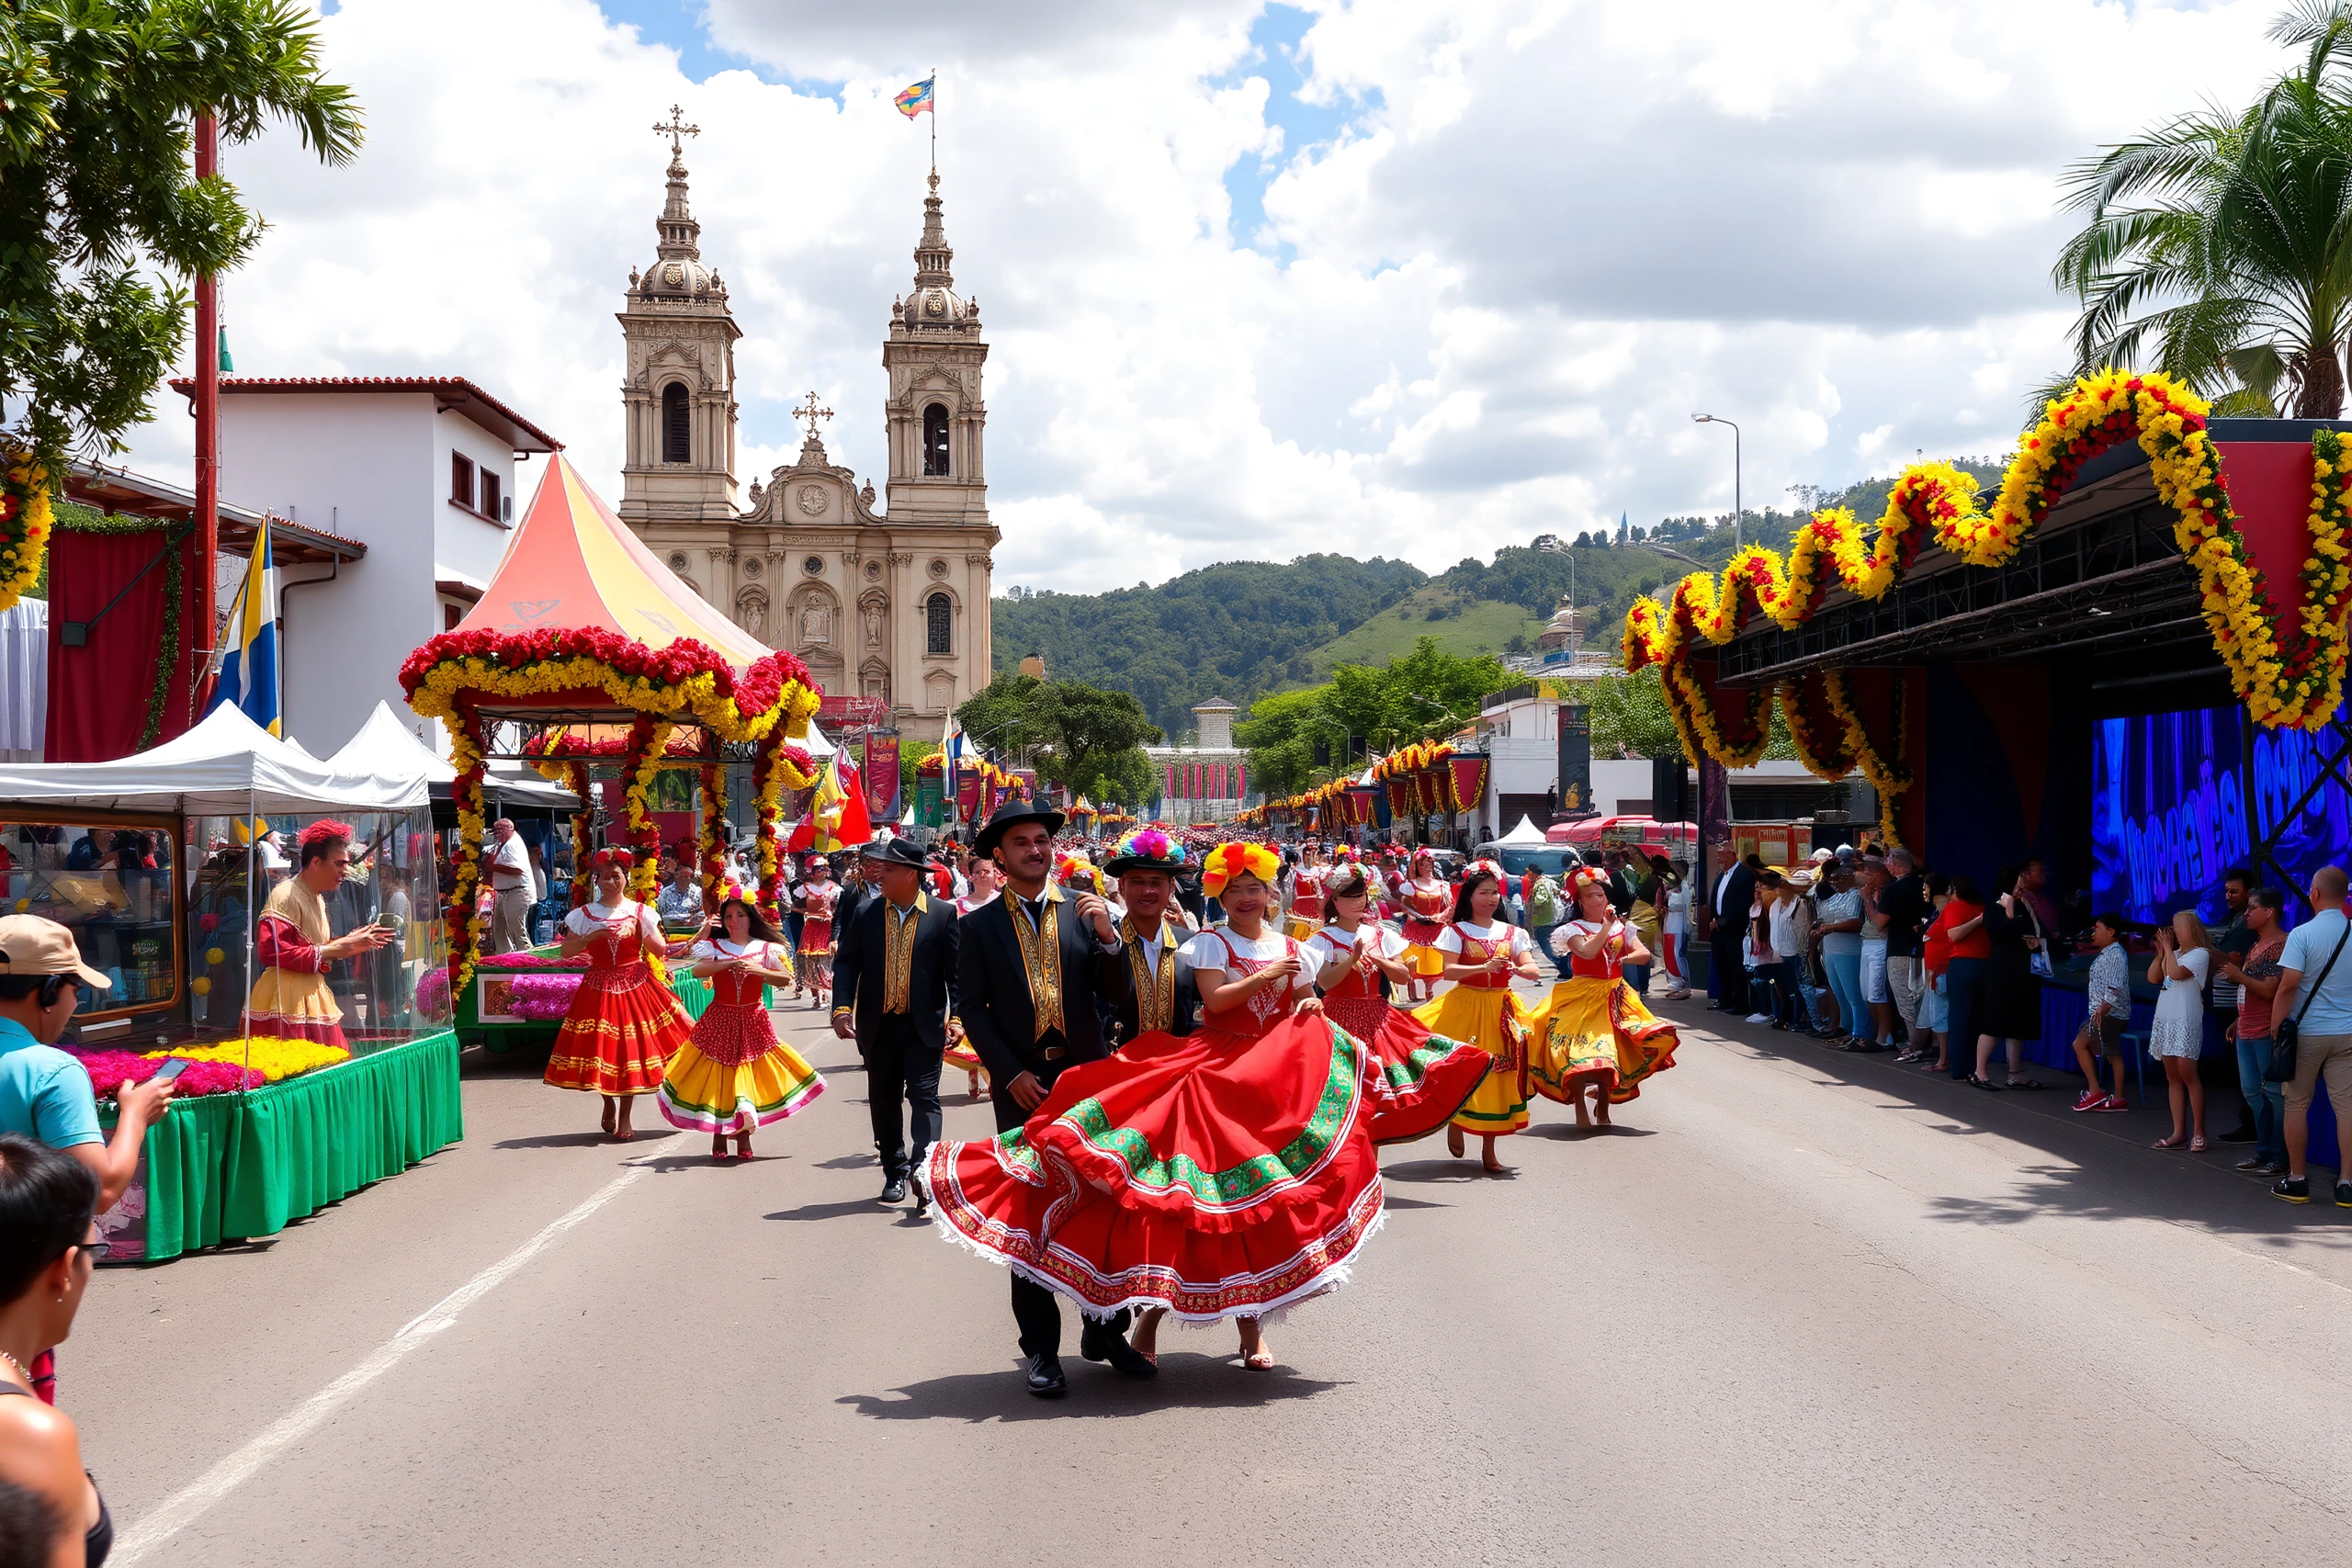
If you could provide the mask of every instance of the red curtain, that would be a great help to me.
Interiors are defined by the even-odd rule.
[[[83,533],[57,527],[50,538],[49,705],[43,755],[51,763],[112,761],[140,750],[164,636],[165,591],[170,562],[159,559],[169,534],[162,525],[132,533]],[[197,573],[181,539],[182,591],[178,656],[167,675],[159,722],[148,747],[171,739],[189,728],[194,644],[199,639]],[[136,576],[139,581],[88,630],[86,646],[68,649],[62,640],[65,622],[91,622]]]

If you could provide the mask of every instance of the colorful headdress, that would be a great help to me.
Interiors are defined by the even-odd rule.
[[[1082,855],[1066,854],[1057,858],[1055,879],[1063,885],[1080,886],[1100,895],[1105,891],[1102,873]]]
[[[1132,829],[1116,840],[1105,861],[1105,870],[1114,878],[1132,871],[1162,871],[1172,874],[1187,862],[1184,848],[1161,828],[1145,825]]]
[[[1569,871],[1567,877],[1571,897],[1579,897],[1585,886],[1595,886],[1607,889],[1608,878],[1603,871],[1598,868],[1578,864]]]
[[[1465,882],[1482,873],[1493,876],[1499,886],[1505,881],[1503,870],[1498,862],[1492,859],[1479,859],[1467,863],[1462,874],[1462,880]]]
[[[804,870],[812,872],[821,867],[829,872],[831,868],[829,859],[823,854],[809,854],[804,863]]]
[[[613,866],[627,870],[634,868],[635,855],[628,850],[615,845],[595,851],[589,858],[588,864],[593,871]]]
[[[1246,874],[1272,886],[1280,874],[1279,856],[1262,845],[1231,840],[1217,845],[1204,860],[1203,890],[1206,897],[1218,897],[1235,877]]]
[[[1409,859],[1408,867],[1416,870],[1425,864],[1433,868],[1435,864],[1435,857],[1432,852],[1425,846],[1415,849]]]

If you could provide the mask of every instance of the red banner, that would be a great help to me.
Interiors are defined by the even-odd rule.
[[[1445,805],[1447,809],[1457,812],[1472,812],[1479,809],[1485,794],[1488,769],[1488,759],[1483,755],[1464,756],[1458,755],[1447,761],[1445,780],[1452,795]]]
[[[901,782],[899,760],[900,738],[896,732],[872,732],[865,737],[864,781],[871,819],[876,825],[895,824],[901,815],[900,795]]]

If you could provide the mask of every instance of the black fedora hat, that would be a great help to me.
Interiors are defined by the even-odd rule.
[[[923,869],[928,863],[926,857],[910,840],[898,836],[885,840],[874,840],[857,847],[860,859]]]
[[[980,855],[991,854],[1007,830],[1022,822],[1035,821],[1041,823],[1049,834],[1058,833],[1065,822],[1061,812],[1032,800],[1014,799],[1007,802],[999,808],[974,838],[973,849]]]

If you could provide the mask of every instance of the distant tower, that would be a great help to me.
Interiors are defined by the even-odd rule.
[[[1196,718],[1197,735],[1197,749],[1204,751],[1231,750],[1233,746],[1232,727],[1238,707],[1221,697],[1214,697],[1191,708]]]
[[[625,310],[617,315],[625,335],[627,374],[623,388],[626,415],[621,518],[656,547],[724,545],[740,509],[735,474],[737,430],[733,344],[740,335],[721,277],[700,263],[699,224],[691,215],[682,138],[698,133],[673,107],[671,121],[653,128],[673,141],[665,202],[657,224],[657,260],[642,276],[632,270]]]

